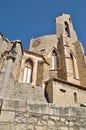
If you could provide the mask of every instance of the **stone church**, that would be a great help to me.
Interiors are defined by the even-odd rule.
[[[5,113],[10,121],[8,113],[7,115],[7,111],[23,111],[24,109],[25,103],[30,104],[56,104],[57,106],[64,107],[77,107],[86,106],[86,56],[82,45],[78,39],[73,27],[72,21],[69,14],[63,14],[61,15],[55,19],[56,27],[56,34],[52,35],[53,34],[40,37],[33,39],[30,40],[30,48],[29,50],[25,50],[22,48],[22,44],[20,40],[10,41],[6,38],[0,33],[0,110],[2,114],[1,113],[0,121],[4,120]],[[3,130],[5,130],[4,126],[3,125]],[[10,130],[15,130],[11,128],[10,128]],[[19,130],[21,129],[16,129]]]

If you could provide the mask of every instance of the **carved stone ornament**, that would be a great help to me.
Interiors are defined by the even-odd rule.
[[[32,45],[34,47],[36,47],[40,44],[38,42],[34,42]]]
[[[16,47],[16,45],[13,45],[11,49],[7,58],[8,60],[9,58],[13,59],[13,62],[15,60],[17,52]]]

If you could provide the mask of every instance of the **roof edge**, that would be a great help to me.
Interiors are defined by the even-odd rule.
[[[79,89],[84,90],[86,91],[86,87],[85,86],[81,86],[67,81],[56,78],[52,78],[47,81],[45,81],[45,85],[46,84],[50,81],[56,81],[64,84],[71,85],[71,86]]]

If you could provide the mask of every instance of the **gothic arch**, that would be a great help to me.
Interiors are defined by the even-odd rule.
[[[24,64],[25,64],[24,67],[23,78],[23,82],[26,83],[31,83],[32,81],[33,67],[33,61],[31,59],[27,59]]]
[[[57,53],[55,49],[52,51],[52,68],[53,70],[57,69]]]

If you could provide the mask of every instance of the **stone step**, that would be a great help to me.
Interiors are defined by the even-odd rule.
[[[44,96],[44,93],[42,89],[40,89],[42,88],[38,86],[34,86],[30,84],[18,83],[16,83],[13,89],[12,91],[11,89],[10,98],[19,99],[27,100],[29,103],[29,101],[32,102],[47,102]]]

